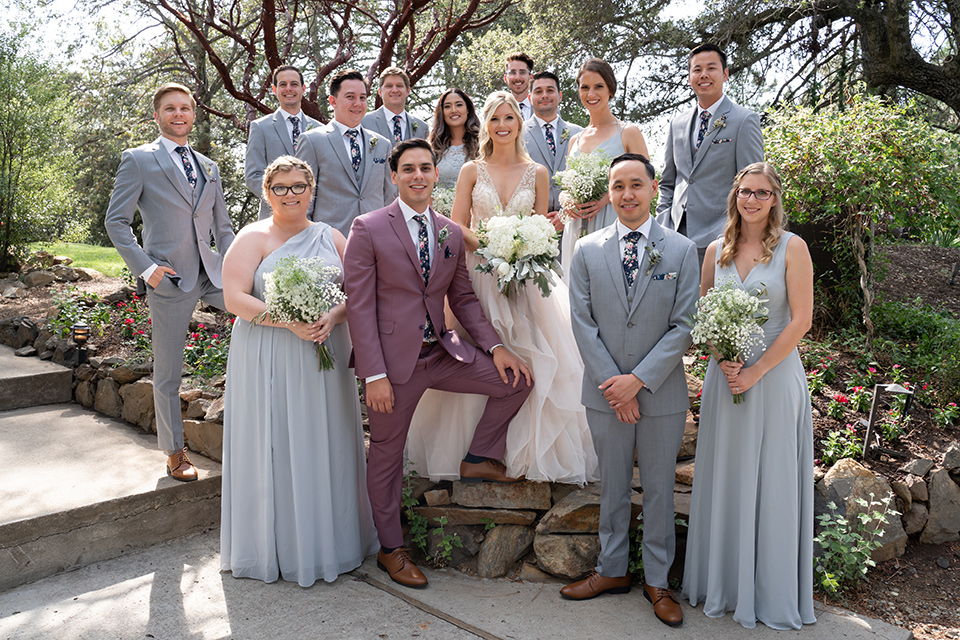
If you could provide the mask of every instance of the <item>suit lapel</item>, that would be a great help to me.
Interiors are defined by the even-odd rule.
[[[352,182],[355,188],[359,191],[359,184],[356,173],[353,169],[352,163],[346,149],[343,138],[338,127],[331,123],[328,130],[325,135],[329,143],[340,162],[347,176]],[[362,158],[364,155],[362,149],[363,140],[362,135],[360,141]]]
[[[553,159],[553,165],[554,171],[559,171],[566,156],[569,143],[569,137],[565,140],[563,140],[563,131],[569,126],[560,117],[557,122],[557,128],[555,134],[555,140],[557,149],[557,153]]]
[[[154,154],[163,173],[176,188],[181,195],[191,208],[193,207],[193,197],[187,181],[179,169],[174,165],[174,161],[161,141],[158,139],[156,143],[157,148]]]
[[[531,135],[539,152],[545,161],[550,161],[553,157],[543,134],[542,128],[536,119],[531,118],[531,119],[527,121],[531,129]]]
[[[273,113],[274,128],[283,145],[284,149],[288,155],[293,155],[296,153],[293,149],[291,136],[288,132],[285,117],[282,117],[282,112],[278,110]],[[301,137],[304,132],[301,120]]]
[[[373,160],[373,150],[366,132],[361,126],[360,130],[361,146],[361,161],[363,165],[363,170],[362,175],[359,179],[358,184],[359,191],[362,192],[366,184],[371,179],[371,175],[375,172],[371,169],[376,166]],[[354,175],[356,178],[356,171]]]
[[[622,305],[625,311],[629,311],[629,306],[625,289],[623,285],[624,281],[622,260],[617,233],[617,227],[615,224],[609,226],[605,232],[607,236],[603,246],[603,253],[612,277],[615,289]]]
[[[635,312],[643,295],[651,280],[651,274],[647,272],[652,270],[650,263],[650,251],[654,250],[658,250],[662,253],[664,248],[665,238],[662,228],[655,220],[652,220],[650,232],[646,245],[650,250],[645,249],[639,264],[637,288],[629,313],[631,315]]]
[[[713,114],[712,120],[715,124],[709,128],[694,158],[691,173],[695,170],[708,151],[713,140],[717,137],[720,127],[716,126],[716,122],[722,118],[725,118],[730,110],[732,104],[728,98],[724,97],[719,106],[716,114]]]
[[[398,204],[396,202],[391,206],[389,214],[391,227],[397,235],[398,239],[404,248],[408,256],[415,268],[417,274],[422,274],[419,256],[410,234],[406,221]],[[419,278],[421,286],[424,286],[422,276]]]

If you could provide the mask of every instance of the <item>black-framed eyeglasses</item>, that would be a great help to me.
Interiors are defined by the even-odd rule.
[[[738,199],[748,200],[751,196],[755,196],[757,200],[764,201],[769,199],[775,193],[772,191],[763,189],[757,190],[753,190],[742,188],[738,188],[736,192]]]
[[[289,191],[296,195],[302,194],[309,188],[309,184],[303,183],[298,183],[290,186],[282,185],[273,186],[269,188],[275,196],[281,197],[287,195]]]

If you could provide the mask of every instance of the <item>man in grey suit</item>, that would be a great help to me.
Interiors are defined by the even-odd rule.
[[[664,228],[650,217],[650,204],[657,188],[653,165],[640,154],[623,154],[611,162],[609,193],[619,221],[579,240],[572,259],[570,292],[572,329],[585,366],[581,395],[599,461],[601,474],[600,553],[596,569],[585,579],[562,588],[563,597],[582,601],[606,593],[627,593],[632,579],[628,572],[631,484],[636,453],[643,493],[643,538],[644,596],[653,603],[656,617],[672,627],[682,623],[682,611],[669,588],[667,575],[674,558],[675,546],[673,494],[676,456],[682,441],[688,397],[681,357],[691,343],[690,328],[684,320],[694,311],[698,293],[698,268],[694,243],[675,232]]]
[[[429,132],[429,128],[426,122],[406,112],[405,108],[406,100],[411,91],[410,79],[406,72],[398,67],[387,67],[379,77],[380,86],[378,93],[384,105],[363,117],[362,126],[367,129],[381,134],[389,140],[391,147],[400,141],[415,138],[426,138]]]
[[[315,196],[308,210],[308,218],[325,222],[347,236],[354,219],[363,214],[381,208],[394,199],[394,187],[391,181],[387,161],[391,146],[389,139],[361,126],[367,107],[368,90],[363,75],[356,71],[349,70],[338,73],[331,81],[328,100],[334,112],[334,120],[325,126],[313,129],[304,134],[295,155],[309,164],[317,181]]]
[[[513,52],[506,57],[504,81],[509,90],[520,106],[522,118],[525,120],[532,116],[533,109],[530,97],[530,84],[534,66],[534,60],[524,52]]]
[[[158,89],[153,98],[154,114],[162,136],[153,142],[123,152],[105,222],[107,232],[130,271],[145,281],[151,320],[154,358],[154,397],[159,445],[167,454],[167,473],[179,481],[197,480],[197,471],[185,454],[179,392],[186,333],[198,299],[224,309],[221,279],[222,256],[233,242],[234,234],[226,207],[218,167],[214,162],[190,148],[187,141],[194,122],[196,103],[189,90],[182,85],[169,82]],[[131,226],[136,210],[142,217],[142,246],[138,243]]]
[[[657,219],[660,224],[676,230],[696,243],[701,266],[707,246],[721,234],[726,218],[726,201],[735,177],[742,168],[764,159],[763,141],[758,114],[734,103],[724,95],[723,84],[729,77],[726,54],[715,44],[702,44],[689,53],[689,83],[697,97],[698,105],[682,113],[671,122],[665,148],[665,164],[660,183],[660,199],[657,206]]]
[[[557,76],[548,70],[533,75],[531,94],[534,115],[524,122],[523,136],[527,151],[534,161],[545,166],[548,170],[550,181],[548,211],[547,216],[558,231],[562,231],[563,224],[559,216],[559,199],[560,187],[553,182],[555,173],[566,168],[567,151],[571,137],[582,131],[582,127],[564,122],[557,111],[562,97]]]
[[[272,216],[270,205],[263,196],[262,180],[265,168],[277,158],[283,155],[294,155],[301,136],[307,131],[322,124],[302,112],[301,104],[304,93],[303,75],[297,67],[286,65],[277,67],[273,72],[271,90],[281,105],[274,113],[253,121],[249,125],[249,133],[245,158],[245,182],[247,187],[260,201],[259,220]]]

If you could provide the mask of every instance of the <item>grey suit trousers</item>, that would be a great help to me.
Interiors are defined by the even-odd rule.
[[[189,328],[190,321],[197,302],[201,300],[220,309],[224,309],[223,291],[211,283],[201,265],[197,283],[191,292],[183,292],[166,275],[156,289],[147,288],[148,301],[151,319],[154,360],[154,400],[159,447],[166,452],[184,448],[183,427],[179,392],[181,381],[185,345],[184,338]]]
[[[646,584],[668,589],[668,574],[675,555],[675,519],[673,493],[675,480],[676,456],[682,443],[685,420],[685,412],[659,416],[643,416],[638,423],[632,425],[619,422],[614,412],[599,411],[586,407],[586,415],[599,461],[601,476],[601,503],[599,527],[601,550],[596,569],[604,577],[619,577],[627,574],[628,568],[631,497],[635,451],[643,490],[643,510],[644,520],[642,554]]]

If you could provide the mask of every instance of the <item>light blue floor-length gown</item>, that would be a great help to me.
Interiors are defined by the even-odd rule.
[[[705,615],[718,618],[733,610],[735,620],[745,627],[754,628],[758,620],[775,629],[794,629],[816,622],[813,609],[813,437],[811,407],[805,372],[796,349],[743,394],[744,402],[737,406],[717,362],[711,359],[704,381],[682,595],[694,605],[702,602]],[[734,264],[716,269],[715,283],[730,279],[750,293],[765,287],[770,319],[763,325],[763,343],[768,347],[791,320],[785,280],[786,246],[792,234],[786,232],[775,248],[770,263],[757,263],[742,283]],[[757,348],[745,364],[753,364],[763,353]]]
[[[346,324],[337,325],[326,342],[337,361],[334,370],[320,371],[315,346],[286,329],[255,325],[238,318],[233,327],[227,370],[224,423],[221,542],[221,569],[231,571],[235,577],[251,577],[271,583],[281,577],[307,588],[318,580],[333,581],[341,574],[354,569],[379,548],[366,490],[364,444],[356,382],[348,363],[351,346]],[[342,269],[329,226],[318,221],[289,240],[263,260],[255,274],[253,295],[263,300],[263,274],[271,271],[280,259],[288,255],[317,256]]]

